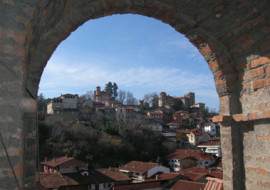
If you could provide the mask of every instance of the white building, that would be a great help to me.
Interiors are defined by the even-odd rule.
[[[119,168],[119,171],[130,176],[131,176],[132,179],[136,181],[143,181],[153,176],[157,173],[162,172],[162,173],[167,172],[167,173],[170,172],[170,169],[166,167],[160,165],[156,163],[146,162],[134,161],[132,161]]]
[[[216,128],[216,124],[212,123],[211,124],[209,123],[205,125],[204,126],[204,131],[208,133],[212,136],[216,136],[217,134]]]
[[[204,143],[197,146],[199,149],[207,153],[214,155],[218,157],[222,157],[221,146],[220,142],[207,142],[209,143]]]
[[[207,167],[211,165],[215,162],[215,158],[210,154],[204,153],[204,152],[200,150],[184,149],[175,149],[177,150],[173,153],[167,156],[168,164],[173,171],[180,171],[185,168],[189,168],[194,166],[201,167]]]
[[[194,146],[197,146],[199,144],[209,142],[210,138],[209,134],[203,131],[195,129],[196,130],[192,130],[190,134],[188,136],[189,140],[188,138],[190,144]]]
[[[78,100],[78,96],[76,93],[75,95],[71,94],[66,94],[62,95],[60,97],[54,98],[47,103],[47,114],[58,114],[63,110],[73,110],[78,108],[77,106]]]

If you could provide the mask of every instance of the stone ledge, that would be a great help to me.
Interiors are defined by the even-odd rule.
[[[212,119],[213,122],[216,123],[226,123],[231,121],[231,117],[230,116],[218,115],[219,116],[214,116]]]
[[[263,110],[265,111],[257,112],[250,113],[244,114],[236,114],[232,115],[232,117],[235,122],[243,122],[254,121],[264,119],[270,119],[270,110]]]
[[[233,121],[236,122],[246,122],[259,120],[264,119],[270,119],[270,110],[263,110],[265,111],[257,112],[242,114],[233,114],[232,116]],[[231,116],[219,115],[212,117],[212,121],[215,123],[229,123],[231,121]]]

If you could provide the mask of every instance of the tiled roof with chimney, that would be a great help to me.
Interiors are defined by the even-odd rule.
[[[171,186],[170,190],[203,190],[205,186],[205,184],[201,183],[188,181],[182,180],[178,180],[175,184]]]
[[[186,149],[177,149],[175,152],[167,156],[167,158],[171,159],[175,159],[182,160],[188,158],[195,158],[197,160],[215,160],[215,159],[212,155],[205,153],[204,152],[200,150]]]
[[[143,173],[146,172],[152,168],[156,167],[157,166],[159,165],[157,163],[145,162],[136,161],[132,161],[123,166],[118,169],[123,170],[130,171]]]
[[[46,157],[45,160],[42,162],[39,163],[42,165],[49,166],[54,168],[55,167],[59,166],[68,162],[72,160],[75,161],[71,164],[81,167],[85,167],[86,165],[86,163],[76,160],[73,157],[63,156],[62,157],[54,158],[48,161],[47,161]]]

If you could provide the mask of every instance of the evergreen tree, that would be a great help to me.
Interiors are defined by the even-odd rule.
[[[105,92],[108,92],[110,94],[110,98],[111,100],[115,100],[117,98],[118,94],[117,89],[118,91],[118,87],[116,83],[108,82],[105,86]]]
[[[109,93],[110,95],[110,97],[112,97],[113,91],[112,90],[112,86],[113,86],[111,82],[108,82],[105,86],[105,90],[104,91]]]
[[[36,107],[38,107],[38,111],[46,111],[47,107],[47,102],[44,95],[41,93],[40,93],[37,98],[37,102],[38,106]]]
[[[112,86],[113,98],[115,100],[117,98],[118,94],[117,90],[118,92],[118,87],[116,83],[114,82]]]

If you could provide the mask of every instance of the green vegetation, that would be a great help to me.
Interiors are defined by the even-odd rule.
[[[90,167],[103,167],[116,166],[132,160],[146,161],[150,161],[162,163],[166,163],[165,156],[174,149],[165,141],[163,136],[154,134],[152,131],[128,124],[118,123],[116,122],[112,123],[101,117],[97,116],[88,125],[56,119],[47,119],[39,122],[40,158],[42,160],[46,157],[61,156],[67,154],[88,163]]]

